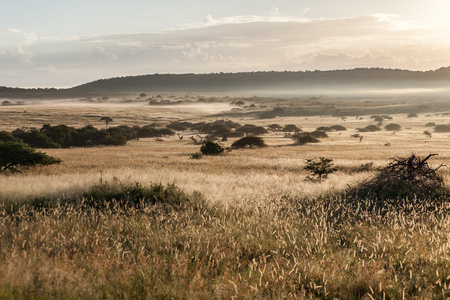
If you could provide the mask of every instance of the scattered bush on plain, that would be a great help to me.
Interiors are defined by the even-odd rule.
[[[249,147],[247,148],[263,147],[267,146],[264,141],[263,138],[257,136],[253,136],[251,135],[242,138],[234,142],[231,146],[231,148],[239,149],[240,148],[244,148]]]

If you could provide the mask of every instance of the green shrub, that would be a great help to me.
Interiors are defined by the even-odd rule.
[[[373,125],[369,125],[363,128],[357,128],[357,131],[360,132],[372,132],[381,131],[381,128],[379,126]]]
[[[268,133],[268,132],[264,127],[258,126],[251,124],[246,124],[241,127],[240,127],[235,130],[236,132],[240,132],[246,134],[252,134],[256,135]]]
[[[437,125],[434,127],[434,131],[437,132],[450,132],[450,125]]]
[[[60,163],[60,160],[47,155],[47,154],[37,151],[29,146],[21,143],[15,142],[0,142],[0,172],[3,172],[7,170],[12,170],[25,169],[36,166],[40,165],[42,166]]]
[[[293,124],[287,124],[289,125],[285,125],[282,130],[284,132],[298,132],[302,131],[299,127]]]
[[[210,155],[215,156],[220,155],[224,152],[224,148],[218,143],[215,142],[211,140],[207,140],[204,145],[201,146],[200,151],[202,154],[206,155]]]
[[[325,157],[320,157],[318,161],[316,160],[310,159],[306,159],[306,166],[303,168],[311,173],[306,178],[306,179],[314,182],[320,182],[324,179],[330,174],[336,171],[337,169],[333,166],[332,159],[324,158]]]
[[[174,184],[169,184],[165,185],[161,184],[153,184],[147,187],[138,182],[130,183],[122,183],[116,178],[111,182],[107,182],[100,179],[99,184],[95,185],[88,191],[82,194],[83,201],[85,205],[96,208],[103,208],[115,201],[115,203],[122,207],[137,207],[144,206],[148,204],[160,204],[179,205],[183,203],[189,202],[194,199],[200,199],[201,195],[198,193],[188,194],[183,191]]]
[[[202,153],[198,152],[193,154],[189,157],[192,159],[201,159],[202,157]]]
[[[12,133],[4,131],[0,131],[0,142],[15,142],[19,141],[12,135]]]
[[[267,146],[262,138],[257,136],[246,136],[234,142],[231,146],[233,148],[243,148],[247,147],[251,148],[258,147],[263,147]]]
[[[386,125],[385,128],[386,131],[400,131],[401,129],[401,125],[394,123],[393,123]]]
[[[326,132],[322,131],[319,131],[317,130],[312,132],[311,131],[310,135],[315,138],[327,138],[328,136]]]
[[[303,145],[303,144],[312,143],[319,143],[320,141],[316,138],[310,135],[312,134],[308,133],[299,133],[294,135],[293,134],[292,139],[297,143]]]

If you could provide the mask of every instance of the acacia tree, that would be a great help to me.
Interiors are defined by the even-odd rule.
[[[334,160],[323,157],[320,157],[318,161],[317,160],[309,159],[305,159],[306,165],[304,169],[310,172],[310,175],[306,177],[306,179],[315,182],[320,182],[324,179],[327,178],[328,174],[330,174],[338,170],[334,167],[332,161]]]
[[[105,128],[107,129],[108,124],[114,120],[112,118],[108,116],[104,116],[103,118],[102,116],[100,120],[105,122]]]
[[[25,169],[31,167],[41,165],[59,164],[61,161],[57,158],[52,157],[42,152],[36,150],[25,144],[17,142],[0,142],[0,172],[3,172],[9,169]]]

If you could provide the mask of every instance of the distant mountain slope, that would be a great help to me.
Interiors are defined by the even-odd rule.
[[[339,86],[394,87],[421,86],[425,87],[446,85],[450,83],[450,66],[432,71],[414,71],[394,69],[372,68],[363,68],[347,70],[319,71],[291,72],[253,72],[231,73],[189,74],[159,74],[123,77],[98,80],[72,88],[75,91],[97,91],[146,92],[163,92],[168,91],[172,92],[239,91],[257,89],[270,89]]]

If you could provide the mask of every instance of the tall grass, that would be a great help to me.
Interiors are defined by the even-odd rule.
[[[376,209],[374,205],[352,205],[342,198],[311,199],[276,196],[265,200],[225,207],[198,201],[183,202],[174,206],[152,205],[143,210],[113,205],[97,209],[85,201],[59,205],[43,210],[26,206],[13,213],[2,212],[0,216],[0,295],[4,298],[207,298],[292,298],[357,299],[362,297],[395,299],[416,297],[426,299],[450,296],[449,240],[450,220],[448,216],[450,203],[442,200],[421,201],[413,199]],[[374,200],[360,199],[367,202]]]

